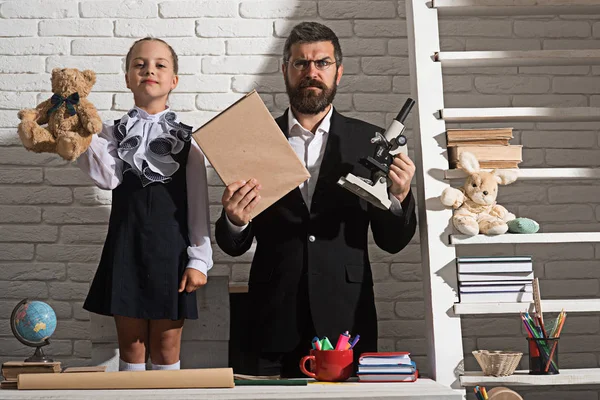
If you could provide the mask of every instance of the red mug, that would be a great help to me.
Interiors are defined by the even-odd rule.
[[[306,375],[317,380],[322,381],[337,382],[346,381],[352,375],[353,369],[353,350],[311,350],[311,354],[302,358],[300,362],[300,370]],[[310,371],[306,370],[305,363],[310,360]]]

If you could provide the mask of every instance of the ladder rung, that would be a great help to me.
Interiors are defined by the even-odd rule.
[[[600,14],[600,3],[596,0],[432,0],[432,7],[437,9],[440,15],[523,15],[527,14],[532,15],[553,15],[576,14],[584,15],[589,14]]]
[[[595,65],[600,64],[600,49],[577,49],[575,50],[542,50],[520,51],[474,51],[452,52],[440,52],[435,55],[435,60],[441,63],[443,67],[496,67],[519,66],[560,66],[583,65]]]
[[[518,180],[531,180],[562,179],[577,180],[600,179],[600,168],[524,168],[522,169],[517,169],[518,176]],[[460,169],[450,169],[445,171],[445,179],[464,179],[468,176],[467,173]]]
[[[600,108],[594,107],[564,107],[560,108],[538,107],[509,107],[507,108],[446,108],[438,112],[438,117],[447,122],[459,123],[476,122],[486,123],[487,122],[547,122],[562,121],[566,122],[585,121],[600,121]]]

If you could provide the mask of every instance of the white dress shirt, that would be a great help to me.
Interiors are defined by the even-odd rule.
[[[299,186],[304,201],[310,211],[311,202],[319,175],[320,169],[325,151],[330,128],[333,109],[333,105],[322,121],[314,134],[309,130],[305,129],[298,121],[294,115],[291,109],[288,109],[288,140],[297,155],[309,172],[311,176]],[[402,211],[401,202],[394,196],[389,193],[389,198],[392,203],[389,211],[396,215],[401,215]],[[238,226],[232,223],[226,215],[227,224],[233,233],[241,233],[248,225]]]
[[[105,122],[102,131],[97,135],[93,135],[91,143],[87,150],[79,158],[77,164],[81,169],[88,174],[98,187],[108,190],[116,188],[122,181],[124,168],[131,168],[139,172],[135,166],[143,161],[147,162],[153,172],[168,176],[172,175],[179,167],[178,163],[174,161],[170,155],[159,158],[145,151],[150,138],[163,136],[163,129],[161,123],[163,114],[169,112],[169,109],[157,114],[151,115],[136,106],[132,111],[136,110],[135,116],[127,118],[127,134],[125,141],[133,130],[141,139],[141,144],[135,151],[129,152],[119,149],[117,141],[113,133],[113,121]],[[206,170],[204,156],[196,142],[192,138],[186,169],[188,217],[188,226],[190,245],[187,250],[189,261],[187,267],[195,269],[206,275],[208,270],[213,267],[212,252],[210,241],[210,217],[208,203],[208,194]],[[124,163],[123,159],[130,160],[133,165]],[[179,148],[180,143],[175,143],[173,149]]]

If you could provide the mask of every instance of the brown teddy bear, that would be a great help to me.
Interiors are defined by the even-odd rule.
[[[513,170],[494,170],[490,172],[481,171],[477,158],[471,152],[465,152],[460,154],[460,163],[463,169],[469,174],[463,187],[459,189],[449,187],[444,190],[441,196],[441,201],[444,205],[454,208],[453,224],[458,231],[464,234],[473,236],[478,234],[495,235],[506,233],[510,227],[506,223],[516,219],[515,215],[509,212],[502,206],[496,203],[499,184],[506,185],[514,182],[517,178],[517,172]]]
[[[21,120],[18,126],[18,133],[25,148],[35,152],[45,152],[56,153],[66,160],[71,161],[76,159],[86,150],[90,143],[93,135],[100,132],[102,128],[102,122],[94,105],[87,98],[96,80],[96,76],[93,70],[78,71],[78,69],[64,68],[54,68],[51,77],[53,96],[49,99],[41,103],[34,109],[26,109],[19,111],[18,116]],[[48,123],[47,128],[39,126]]]

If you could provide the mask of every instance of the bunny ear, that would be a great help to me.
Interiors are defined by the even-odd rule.
[[[471,174],[479,172],[480,168],[479,162],[474,154],[469,152],[464,152],[460,154],[459,159],[463,169],[469,174]]]
[[[507,185],[512,183],[516,181],[518,177],[518,171],[516,170],[505,169],[503,170],[494,170],[490,172],[494,175],[497,182],[502,185]]]

